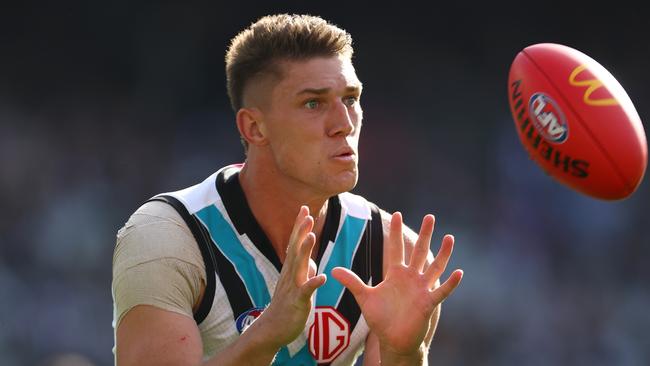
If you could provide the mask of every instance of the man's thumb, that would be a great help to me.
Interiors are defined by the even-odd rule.
[[[351,292],[358,301],[360,296],[364,293],[366,286],[360,278],[353,272],[346,268],[342,267],[336,267],[331,272],[333,277],[337,280]]]

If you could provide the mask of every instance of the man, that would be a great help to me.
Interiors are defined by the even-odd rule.
[[[361,197],[347,192],[357,184],[358,142],[363,112],[359,102],[362,86],[351,63],[352,51],[350,34],[319,18],[311,16],[279,15],[262,18],[234,38],[226,56],[228,89],[246,154],[245,164],[224,167],[201,183],[181,191],[157,196],[138,209],[119,232],[113,262],[114,323],[116,331],[116,364],[121,365],[351,365],[365,348],[365,365],[416,365],[426,363],[428,346],[437,325],[440,304],[461,281],[462,271],[454,271],[442,286],[438,281],[452,252],[453,237],[447,234],[434,261],[429,249],[434,223],[433,215],[424,216],[419,236],[404,226],[400,212],[389,215]]]

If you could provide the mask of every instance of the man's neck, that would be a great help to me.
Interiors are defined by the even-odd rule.
[[[277,175],[263,168],[259,170],[256,165],[245,164],[239,174],[239,181],[253,215],[271,243],[280,261],[284,262],[289,239],[298,213],[301,206],[305,205],[309,207],[310,214],[315,220],[313,231],[316,235],[316,244],[311,256],[315,259],[327,212],[328,197],[311,194],[304,189],[299,188],[278,180]]]

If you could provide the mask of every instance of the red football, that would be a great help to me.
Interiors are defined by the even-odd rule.
[[[642,123],[630,98],[615,78],[601,64],[579,51],[561,44],[542,43],[529,46],[517,54],[510,68],[508,86],[510,107],[520,140],[531,158],[546,172],[559,181],[584,194],[601,199],[616,200],[628,197],[636,190],[642,179],[647,165],[647,143]]]

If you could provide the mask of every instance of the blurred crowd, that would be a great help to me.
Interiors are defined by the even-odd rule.
[[[444,303],[441,320],[429,354],[432,365],[646,365],[650,363],[650,265],[650,184],[646,179],[631,198],[613,203],[588,198],[555,182],[528,159],[519,141],[507,106],[506,85],[508,63],[520,49],[536,40],[509,32],[511,24],[497,22],[482,33],[469,25],[482,14],[457,11],[458,22],[439,14],[433,33],[413,33],[416,26],[403,19],[393,29],[379,29],[329,9],[311,9],[349,30],[355,39],[357,72],[364,83],[364,123],[360,146],[360,181],[355,191],[390,211],[400,210],[410,226],[417,229],[424,213],[437,215],[434,250],[445,233],[454,233],[457,243],[450,267],[465,269],[465,278],[456,293]],[[142,202],[157,193],[176,190],[198,182],[223,165],[243,161],[244,156],[225,93],[222,57],[230,37],[271,8],[227,17],[213,9],[210,16],[169,5],[124,12],[121,3],[58,8],[54,20],[48,17],[49,8],[37,10],[18,5],[14,11],[22,16],[0,26],[9,54],[0,63],[0,346],[0,365],[113,365],[111,262],[116,231]],[[615,58],[623,44],[597,45],[590,35],[566,29],[548,35],[598,52],[619,70],[643,120],[649,114],[644,102],[650,94],[648,72],[627,76],[648,62],[649,48],[641,49],[638,57]],[[389,43],[400,56],[391,57],[383,47]],[[28,19],[39,19],[34,30],[24,24]]]

